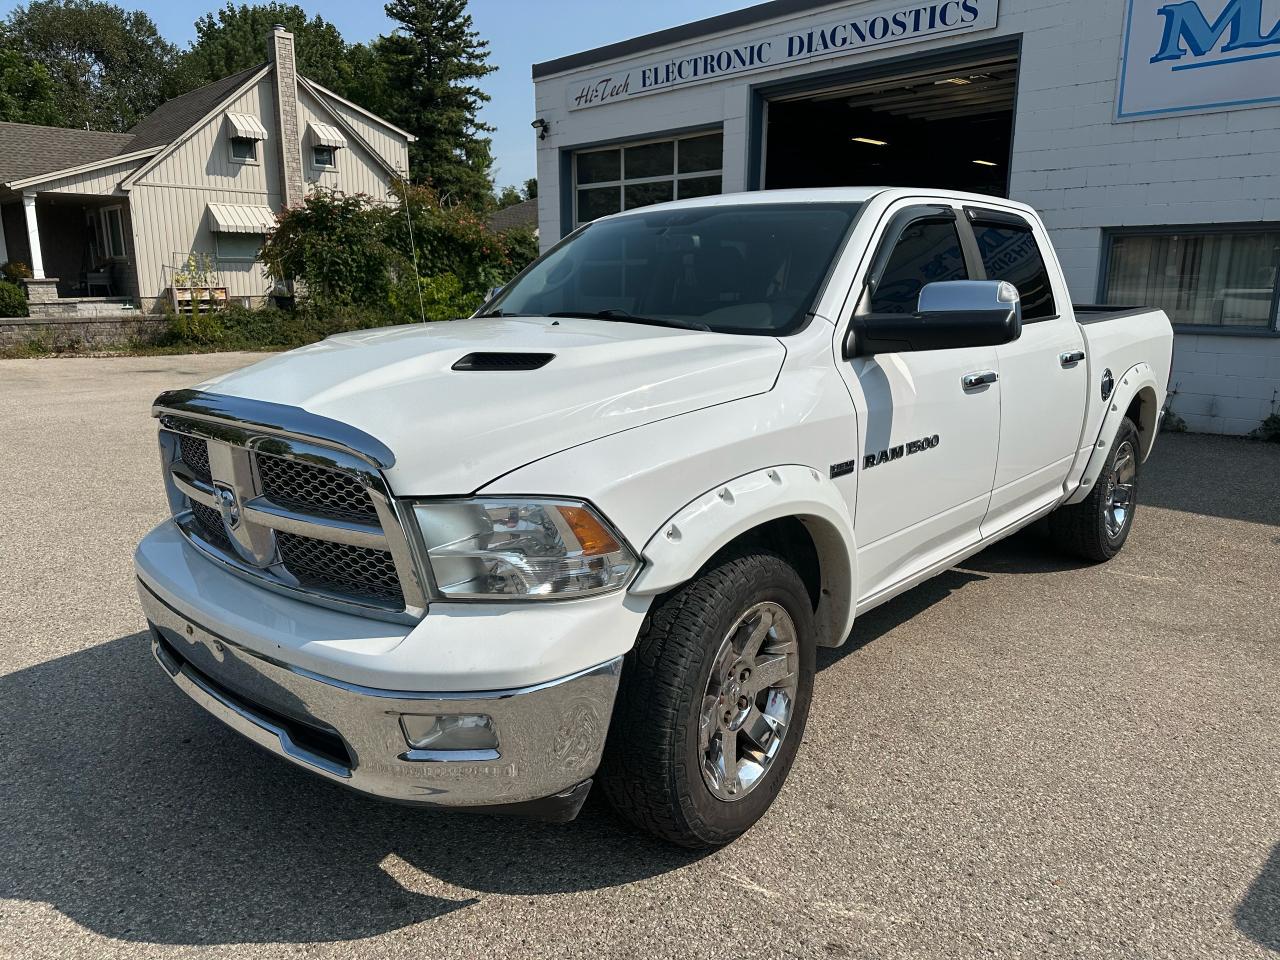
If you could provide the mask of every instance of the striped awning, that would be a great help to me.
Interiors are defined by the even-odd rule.
[[[226,116],[232,137],[256,140],[268,140],[268,133],[261,121],[256,116],[234,113],[228,113]]]
[[[261,205],[244,205],[209,203],[207,207],[208,224],[211,231],[217,233],[266,234],[276,227],[276,216],[269,206]]]
[[[314,146],[320,146],[336,148],[345,148],[347,144],[346,137],[336,126],[312,122],[309,126],[311,141]]]

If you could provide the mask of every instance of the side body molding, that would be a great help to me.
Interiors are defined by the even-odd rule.
[[[641,550],[647,565],[629,590],[632,594],[649,595],[661,593],[688,581],[718,550],[745,532],[773,520],[794,516],[804,524],[817,549],[822,579],[820,601],[815,615],[819,646],[840,646],[848,637],[853,624],[857,565],[852,520],[844,499],[834,484],[812,467],[787,465],[760,470],[725,482],[689,503],[662,525]]]
[[[1164,397],[1164,390],[1150,364],[1142,362],[1133,366],[1117,379],[1112,395],[1106,402],[1106,411],[1078,487],[1066,500],[1067,504],[1079,503],[1088,496],[1105,465],[1124,417],[1135,397],[1141,397],[1143,426],[1140,432],[1140,461],[1145,461],[1150,453],[1159,430],[1162,417],[1158,398]]]

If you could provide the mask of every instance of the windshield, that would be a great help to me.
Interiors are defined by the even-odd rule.
[[[623,322],[644,322],[729,333],[783,335],[801,327],[861,205],[854,203],[765,203],[661,210],[639,213],[593,223],[539,259],[486,306],[481,315],[583,316]]]

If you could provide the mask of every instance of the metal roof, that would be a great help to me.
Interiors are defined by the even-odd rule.
[[[245,139],[262,140],[268,139],[268,132],[260,120],[256,116],[234,113],[227,113],[226,118],[233,137]]]
[[[270,207],[263,205],[245,205],[209,203],[207,209],[209,228],[214,233],[231,233],[264,234],[274,229],[277,223],[275,213]]]
[[[345,148],[348,140],[338,127],[313,121],[309,126],[312,145],[339,148]]]

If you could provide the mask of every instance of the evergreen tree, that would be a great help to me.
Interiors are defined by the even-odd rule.
[[[392,34],[375,42],[375,51],[385,65],[388,101],[384,115],[397,125],[414,133],[419,139],[410,146],[410,172],[415,180],[428,181],[449,202],[463,202],[479,207],[493,202],[491,141],[483,135],[493,129],[478,120],[479,106],[490,98],[474,82],[497,69],[487,63],[488,43],[480,38],[466,9],[466,0],[392,0],[386,4],[386,14],[399,25]]]
[[[235,5],[229,1],[215,13],[207,13],[195,21],[196,39],[180,58],[177,71],[176,92],[185,92],[266,62],[268,58],[268,38],[274,25],[281,24],[293,34],[298,71],[304,76],[346,97],[352,71],[346,68],[351,49],[335,26],[317,15],[309,19],[301,6],[286,3],[246,4]]]

